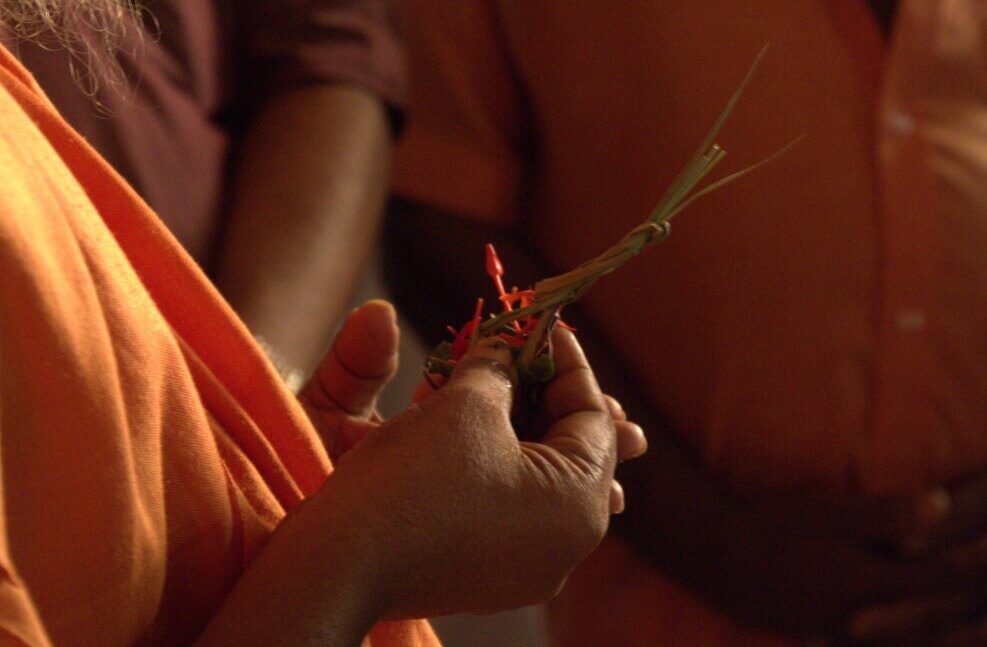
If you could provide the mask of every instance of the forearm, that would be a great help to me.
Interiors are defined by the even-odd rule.
[[[198,640],[198,645],[264,645],[283,644],[337,647],[358,645],[384,612],[369,551],[361,550],[361,543],[352,532],[359,529],[343,523],[327,523],[321,492],[284,520],[262,550],[250,564]]]
[[[217,284],[254,334],[262,337],[292,366],[307,372],[321,356],[374,248],[389,176],[391,138],[385,109],[376,97],[353,87],[336,85],[306,88],[287,93],[268,104],[253,121],[241,145],[235,170],[228,225],[215,273]]]

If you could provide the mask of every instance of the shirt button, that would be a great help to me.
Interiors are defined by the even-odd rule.
[[[916,125],[915,118],[909,113],[899,110],[892,110],[887,117],[887,127],[891,134],[898,137],[906,137],[910,135],[915,131]]]
[[[925,312],[916,310],[902,310],[897,313],[894,322],[897,329],[903,332],[916,332],[924,329],[927,323],[927,317]]]

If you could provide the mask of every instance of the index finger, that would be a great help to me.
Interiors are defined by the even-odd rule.
[[[616,434],[608,407],[591,368],[574,335],[569,330],[555,329],[552,337],[556,372],[555,376],[545,389],[543,402],[544,412],[551,425],[541,441],[568,455],[612,473],[616,459]]]

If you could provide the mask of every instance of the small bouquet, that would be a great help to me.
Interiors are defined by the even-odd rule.
[[[783,154],[796,144],[797,140],[760,162],[697,189],[706,177],[726,157],[726,151],[714,141],[742,95],[766,51],[766,46],[756,58],[747,75],[726,106],[705,139],[646,220],[628,232],[615,244],[601,254],[566,273],[539,281],[531,289],[519,290],[515,286],[508,292],[503,283],[504,269],[492,245],[486,245],[486,271],[491,277],[499,294],[500,312],[484,315],[484,299],[478,299],[472,318],[459,328],[447,327],[453,340],[442,342],[431,351],[424,366],[425,377],[436,387],[431,375],[448,376],[460,358],[480,339],[495,336],[507,343],[515,355],[519,391],[514,410],[515,423],[521,426],[535,409],[543,386],[553,378],[555,371],[552,352],[551,334],[555,326],[567,327],[560,317],[563,307],[577,300],[603,276],[612,272],[641,251],[664,240],[669,234],[671,220],[699,198],[738,179]]]

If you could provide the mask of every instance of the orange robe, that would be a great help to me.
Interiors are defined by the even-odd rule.
[[[801,134],[806,138],[788,155],[716,194],[704,198],[679,217],[668,240],[600,282],[581,302],[595,331],[620,353],[619,363],[703,458],[707,469],[737,487],[755,491],[801,487],[887,493],[908,491],[978,472],[987,464],[987,106],[987,10],[977,0],[901,0],[893,38],[885,44],[863,0],[765,0],[585,1],[560,9],[557,3],[478,0],[444,3],[409,0],[413,89],[408,128],[396,156],[394,190],[404,198],[481,221],[512,226],[558,268],[568,269],[593,256],[646,217],[706,132],[764,43],[772,43],[768,55],[719,140],[730,154],[717,176],[755,162]],[[595,645],[609,636],[617,644],[738,644],[738,634],[695,599],[614,543],[575,576],[567,594],[571,634]],[[642,624],[634,643],[612,637],[632,634],[630,613]]]
[[[208,621],[281,518],[322,483],[332,466],[303,411],[280,381],[233,312],[141,200],[60,117],[25,70],[0,47],[0,473],[0,642],[30,644],[178,644],[190,642]],[[373,645],[431,645],[437,643],[426,622],[380,624],[369,637]]]

